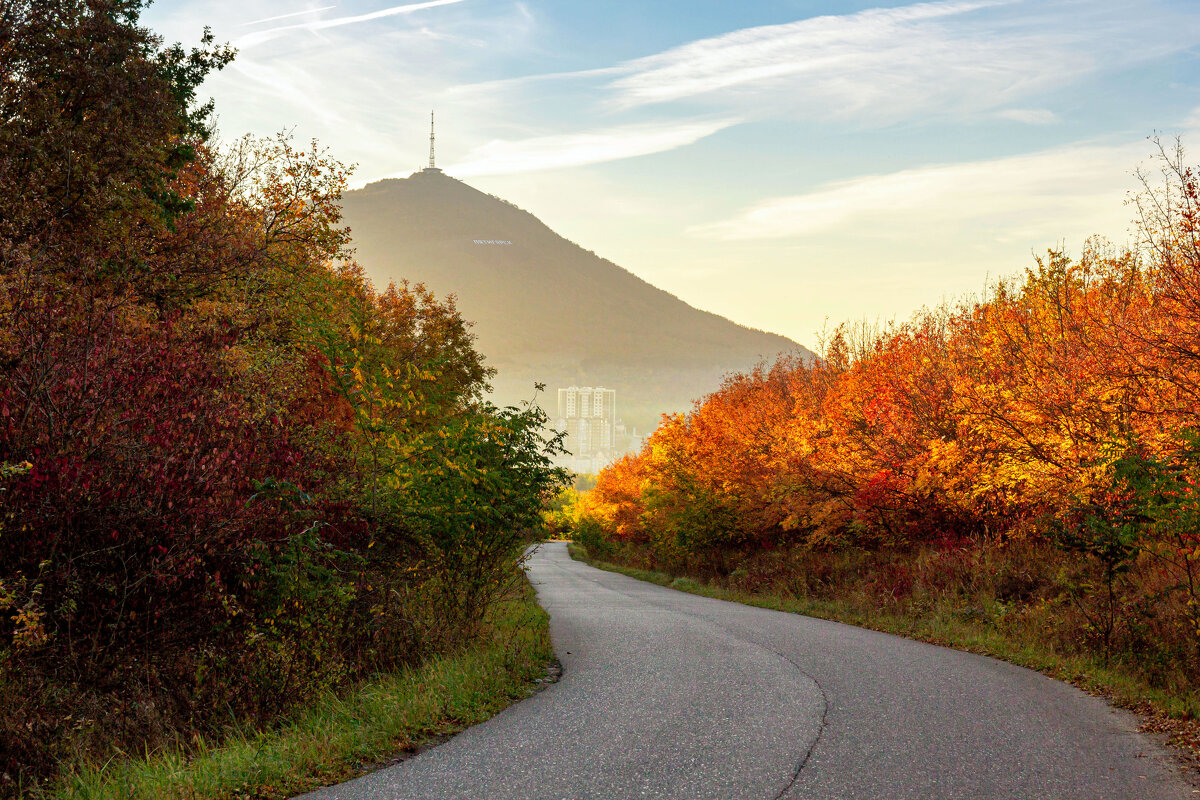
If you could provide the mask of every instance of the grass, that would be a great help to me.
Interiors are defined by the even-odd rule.
[[[1194,768],[1200,755],[1200,697],[1194,689],[1175,693],[1152,685],[1135,671],[1122,668],[1121,664],[1106,664],[1094,655],[1063,653],[1046,639],[1003,631],[988,623],[962,614],[960,609],[936,606],[919,611],[874,607],[860,598],[836,598],[798,597],[772,590],[752,592],[724,587],[688,576],[631,567],[591,558],[583,546],[572,544],[568,548],[572,557],[593,566],[670,588],[717,599],[840,622],[1004,660],[1071,683],[1085,691],[1140,715],[1143,730],[1165,735],[1170,744],[1178,746],[1180,756]]]
[[[361,774],[490,717],[512,703],[531,694],[553,658],[546,613],[537,605],[530,587],[523,582],[521,596],[498,609],[484,640],[457,654],[434,658],[418,668],[369,680],[348,694],[326,696],[282,727],[268,732],[240,731],[215,744],[200,741],[186,753],[170,752],[128,757],[105,764],[74,766],[56,788],[41,796],[65,800],[98,800],[105,798],[136,800],[196,800],[285,798]]]

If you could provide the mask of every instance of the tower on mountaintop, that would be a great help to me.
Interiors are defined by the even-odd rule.
[[[435,144],[434,121],[434,113],[431,109],[430,145],[428,165],[424,171],[431,172],[442,172],[436,167],[435,160]]]

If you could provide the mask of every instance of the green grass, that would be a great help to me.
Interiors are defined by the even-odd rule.
[[[419,668],[367,681],[348,694],[325,697],[281,728],[267,732],[236,732],[217,745],[201,741],[187,752],[160,753],[111,761],[104,765],[76,766],[47,797],[77,800],[121,799],[138,800],[182,799],[193,800],[284,798],[362,774],[370,766],[388,762],[431,741],[487,719],[515,701],[530,695],[553,658],[546,613],[537,605],[527,584],[523,584],[521,598],[506,603],[497,613],[488,638],[461,653],[432,659]]]
[[[738,603],[836,621],[1004,660],[1073,684],[1090,693],[1107,698],[1112,704],[1139,712],[1149,728],[1168,734],[1173,743],[1197,753],[1200,731],[1195,721],[1200,718],[1200,699],[1195,692],[1179,694],[1164,691],[1116,665],[1106,665],[1096,657],[1060,653],[1042,640],[1011,637],[985,623],[971,621],[949,608],[936,608],[924,613],[901,613],[865,606],[850,599],[798,598],[775,592],[752,593],[728,589],[685,576],[624,566],[591,558],[584,547],[574,544],[568,546],[571,557],[599,568],[682,591]]]

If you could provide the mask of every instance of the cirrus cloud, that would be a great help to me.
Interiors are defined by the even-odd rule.
[[[727,241],[794,238],[836,229],[847,229],[902,238],[952,230],[966,223],[985,223],[1005,238],[1037,238],[1037,230],[1049,221],[1057,236],[1081,226],[1085,230],[1097,220],[1109,218],[1129,187],[1131,167],[1148,154],[1144,141],[1117,145],[1079,144],[1011,157],[922,167],[832,182],[807,193],[766,199],[725,220],[692,227],[688,233],[703,238]]]
[[[711,119],[629,124],[606,129],[550,136],[534,137],[515,141],[494,140],[471,150],[463,160],[446,168],[453,175],[465,177],[519,173],[537,170],[579,166],[657,153],[688,145],[738,123],[736,118]]]
[[[290,31],[301,30],[315,31],[355,24],[394,16],[410,14],[422,10],[464,2],[464,0],[428,0],[422,2],[393,6],[362,14],[312,20],[307,22],[275,27],[250,33],[237,39],[235,43],[239,48],[250,47],[278,37]],[[278,17],[294,16],[290,14]]]

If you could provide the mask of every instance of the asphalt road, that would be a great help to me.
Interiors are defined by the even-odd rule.
[[[617,800],[651,798],[754,800],[784,798],[901,799],[1158,800],[1200,797],[1180,777],[1165,750],[1136,731],[1135,718],[1060,682],[1006,663],[830,622],[688,595],[572,562],[563,543],[551,543],[532,556],[528,572],[551,619],[553,638],[564,669],[560,682],[445,743],[391,768],[305,796],[306,800]]]

